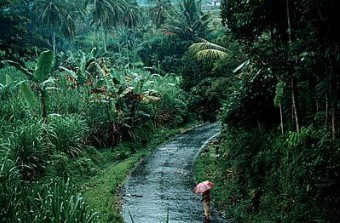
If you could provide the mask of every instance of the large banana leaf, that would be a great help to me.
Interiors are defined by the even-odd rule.
[[[26,75],[26,76],[29,80],[33,80],[34,78],[33,74],[30,70],[23,66],[19,63],[11,60],[5,60],[0,62],[3,63],[1,64],[12,66],[14,67]]]
[[[53,60],[54,56],[52,52],[53,51],[47,50],[49,51],[43,51],[39,56],[34,76],[37,82],[41,83],[48,79],[48,78],[50,75],[53,63]]]
[[[32,110],[36,108],[38,104],[37,101],[37,99],[29,83],[29,82],[25,81],[27,82],[22,83],[21,86],[21,91],[24,98],[29,108]]]

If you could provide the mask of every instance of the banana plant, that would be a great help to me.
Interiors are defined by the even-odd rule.
[[[101,67],[99,59],[96,58],[95,55],[97,48],[93,48],[89,53],[84,53],[83,51],[79,50],[79,54],[77,54],[77,58],[80,58],[76,60],[74,56],[71,52],[70,58],[74,64],[78,62],[79,66],[72,67],[72,69],[69,68],[64,66],[60,66],[59,68],[67,73],[69,79],[70,79],[74,82],[76,86],[81,86],[85,84],[92,86],[93,83],[97,76],[100,76],[103,72],[107,74],[107,69]]]
[[[96,81],[94,87],[91,91],[92,101],[97,102],[104,103],[107,105],[108,117],[111,123],[119,129],[123,127],[127,129],[127,133],[134,139],[134,128],[139,116],[146,116],[148,115],[138,110],[138,106],[141,101],[147,102],[159,100],[157,96],[152,95],[153,91],[151,89],[143,90],[147,80],[141,75],[130,70],[118,71],[112,68],[111,67],[109,75],[104,75]]]
[[[34,71],[28,69],[17,62],[9,60],[4,61],[4,63],[13,66],[17,69],[23,72],[28,79],[19,83],[21,90],[23,96],[29,108],[33,110],[37,107],[39,99],[41,108],[42,116],[46,121],[47,117],[47,108],[46,104],[47,92],[50,88],[49,89],[49,85],[56,80],[50,77],[54,60],[54,54],[49,50],[47,51],[43,51],[40,55],[36,64]],[[37,92],[38,98],[36,95]]]

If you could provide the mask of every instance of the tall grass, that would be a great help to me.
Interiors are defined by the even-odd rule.
[[[42,120],[32,120],[25,122],[19,121],[16,123],[17,125],[13,132],[10,133],[9,142],[9,146],[11,151],[12,159],[16,160],[16,164],[20,170],[21,174],[25,180],[32,180],[43,173],[45,169],[46,162],[53,151],[54,146],[50,140],[51,136],[55,135],[51,126],[47,124]]]
[[[84,223],[97,222],[98,218],[98,213],[90,210],[84,201],[80,193],[78,193],[75,187],[71,185],[69,179],[65,182],[52,182],[45,186],[41,190],[39,185],[38,185],[30,191],[29,202],[31,209],[25,213],[27,215],[26,219],[30,219],[30,222],[62,222],[77,223],[82,222]]]
[[[60,151],[65,153],[72,157],[78,156],[86,142],[89,132],[90,131],[85,119],[82,116],[74,114],[75,115],[66,115],[62,116],[56,115],[50,117],[50,124],[56,136],[51,138],[51,141],[57,151]]]

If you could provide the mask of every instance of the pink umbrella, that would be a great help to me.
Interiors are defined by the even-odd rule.
[[[208,190],[212,189],[214,185],[215,184],[209,181],[204,181],[200,183],[196,185],[196,186],[193,190],[194,193],[203,193]]]

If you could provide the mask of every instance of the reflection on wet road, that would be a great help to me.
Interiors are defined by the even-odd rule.
[[[168,143],[160,146],[155,150],[153,154],[141,162],[139,166],[132,172],[123,189],[123,207],[122,209],[124,218],[127,223],[132,222],[130,215],[135,223],[156,223],[165,222],[167,217],[167,213],[169,213],[169,218],[171,223],[199,223],[203,222],[203,213],[202,206],[199,195],[193,194],[191,190],[194,186],[192,169],[194,159],[200,150],[206,143],[220,132],[220,128],[219,124],[214,123],[212,124],[206,124],[180,135]],[[227,222],[217,216],[212,215],[214,219],[210,222]]]

